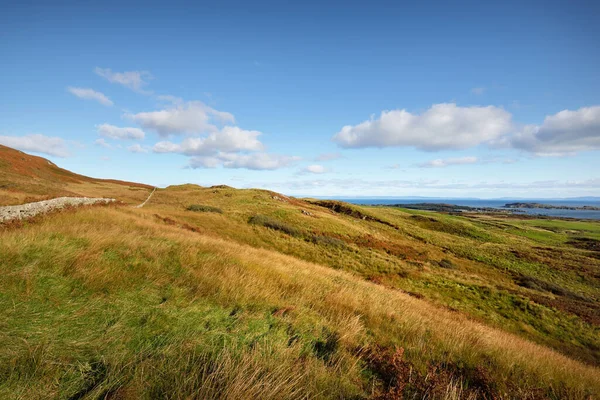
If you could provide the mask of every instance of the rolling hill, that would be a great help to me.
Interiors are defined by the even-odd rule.
[[[0,144],[0,205],[7,205],[44,200],[50,198],[64,196],[108,197],[118,195],[123,202],[141,202],[154,187],[137,183],[106,179],[96,179],[77,174],[61,168],[44,158],[35,156],[4,146]]]
[[[294,198],[264,190],[184,185],[158,189],[143,208],[130,207],[148,197],[151,186],[89,178],[65,171],[43,159],[0,147],[0,204],[65,195],[116,197],[122,204],[79,208],[0,227],[0,398],[132,399],[137,398],[375,398],[379,399],[422,398],[460,399],[491,398],[597,398],[600,394],[600,223],[473,214],[456,215],[385,207],[360,207],[341,202]]]

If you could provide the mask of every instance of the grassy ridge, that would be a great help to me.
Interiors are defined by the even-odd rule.
[[[371,283],[359,277],[262,248],[271,240],[281,243],[295,241],[316,248],[324,247],[270,229],[249,225],[243,212],[231,218],[225,215],[232,210],[223,205],[224,214],[195,213],[162,204],[146,210],[106,207],[56,214],[32,224],[0,231],[0,340],[0,398],[249,398],[358,398],[383,395],[429,396],[438,398],[525,397],[581,398],[600,393],[598,371],[543,347],[379,284]],[[230,219],[244,221],[235,230],[245,227],[262,241],[252,247],[189,230],[223,228]],[[171,218],[189,218],[188,225],[168,224],[153,214],[164,213],[171,208]]]

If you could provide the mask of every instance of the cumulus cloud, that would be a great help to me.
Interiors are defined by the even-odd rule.
[[[95,140],[94,144],[101,147],[108,148],[108,149],[112,148],[112,145],[107,142],[106,141],[105,139],[101,138],[96,140]]]
[[[212,156],[201,156],[193,157],[190,161],[190,168],[214,168],[220,165],[226,168],[235,168],[233,169],[243,168],[253,170],[275,170],[289,166],[300,160],[300,157],[271,154],[262,152],[260,153],[243,154],[237,153],[222,153]]]
[[[214,168],[220,166],[227,168],[244,168],[254,170],[273,170],[289,166],[300,159],[298,157],[279,155],[264,152],[264,146],[258,138],[262,134],[257,131],[244,130],[234,126],[226,126],[203,137],[189,137],[177,144],[170,141],[162,141],[155,144],[152,150],[156,153],[176,153],[191,156],[189,164],[190,168]]]
[[[234,126],[235,118],[231,113],[220,111],[208,106],[200,101],[185,101],[181,98],[169,95],[160,95],[155,98],[164,104],[168,103],[164,108],[156,111],[124,114],[130,119],[141,125],[145,129],[157,132],[159,136],[166,138],[174,135],[183,134],[187,135],[182,141],[176,142],[171,139],[157,142],[152,149],[154,153],[177,153],[191,157],[189,163],[189,168],[215,168],[220,166],[226,168],[242,168],[256,170],[272,170],[289,166],[300,159],[296,157],[267,153],[263,144],[260,140],[261,132],[253,130],[247,130]]]
[[[315,174],[322,174],[328,172],[328,171],[324,166],[320,165],[309,165],[303,169],[303,172]]]
[[[205,137],[198,137],[186,138],[179,145],[168,141],[157,142],[154,147],[154,152],[161,153],[179,153],[192,156],[201,155],[209,155],[217,152],[254,151],[258,151],[263,150],[263,145],[258,139],[262,132],[244,130],[234,126],[225,126],[220,131],[214,132]]]
[[[127,148],[130,152],[135,153],[148,153],[149,149],[146,147],[139,144],[135,144],[128,147]]]
[[[544,156],[573,154],[581,151],[600,150],[600,106],[583,107],[575,111],[567,110],[560,111],[556,114],[547,116],[541,125],[527,125],[520,131],[512,135],[499,140],[498,144],[523,150]]]
[[[114,72],[108,68],[101,68],[97,67],[93,70],[96,74],[104,78],[110,82],[120,84],[135,91],[143,92],[142,88],[148,84],[147,80],[152,79],[152,75],[147,71],[138,71]]]
[[[64,139],[57,137],[50,137],[40,134],[31,134],[23,136],[0,136],[0,144],[24,151],[36,152],[58,157],[69,157],[69,152]]]
[[[330,161],[342,158],[342,155],[338,152],[334,152],[336,153],[327,153],[321,154],[316,157],[315,156],[315,161]]]
[[[155,131],[161,136],[165,137],[175,134],[199,134],[218,131],[218,127],[214,124],[223,124],[229,122],[233,123],[234,119],[233,115],[229,113],[216,110],[199,101],[192,101],[186,103],[176,102],[170,107],[162,110],[149,112],[143,112],[135,114],[126,114],[126,116],[139,124],[144,128]]]
[[[418,164],[419,167],[424,168],[437,168],[450,166],[457,165],[474,164],[480,161],[477,157],[469,156],[467,157],[454,158],[440,159],[436,159],[432,160],[422,163]]]
[[[446,149],[464,149],[493,141],[510,132],[512,127],[511,114],[501,108],[493,106],[482,107],[478,106],[460,107],[453,103],[435,104],[421,114],[413,114],[405,110],[383,111],[378,118],[373,118],[354,126],[345,126],[332,139],[339,145],[347,148],[384,147],[414,147],[422,150],[431,151]]]
[[[99,135],[109,138],[114,139],[142,139],[145,137],[145,133],[141,129],[133,127],[119,127],[105,123],[101,125],[97,126],[97,131]]]
[[[105,106],[113,106],[114,103],[105,95],[90,88],[72,87],[67,87],[67,91],[79,98],[87,100],[94,100]]]

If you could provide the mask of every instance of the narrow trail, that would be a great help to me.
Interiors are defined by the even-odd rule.
[[[152,192],[151,192],[146,200],[142,203],[134,207],[137,208],[142,208],[150,199],[154,193],[156,189],[156,187],[155,187]]]
[[[116,199],[108,198],[97,198],[75,197],[61,197],[53,199],[18,205],[0,207],[0,223],[16,219],[18,220],[27,218],[54,210],[58,210],[68,206],[76,206],[98,204],[100,203],[105,204],[114,202]]]

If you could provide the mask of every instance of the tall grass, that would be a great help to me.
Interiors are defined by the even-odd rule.
[[[404,348],[403,360],[422,375],[435,366],[449,373],[442,398],[469,398],[479,394],[473,372],[479,368],[494,383],[499,398],[530,397],[535,394],[558,398],[580,398],[600,393],[599,371],[546,348],[391,289],[365,281],[353,275],[274,252],[196,233],[162,223],[142,210],[105,208],[54,215],[36,224],[0,232],[0,343],[0,397],[13,398],[146,398],[360,398],[385,394],[384,375],[368,363],[365,350]],[[434,396],[426,387],[412,395]]]

